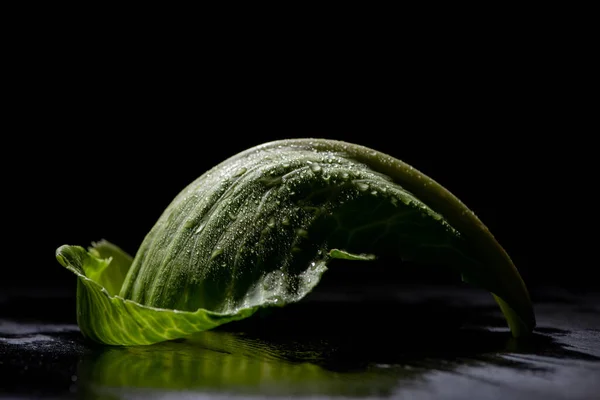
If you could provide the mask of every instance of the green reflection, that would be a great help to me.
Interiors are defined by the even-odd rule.
[[[81,360],[78,371],[77,391],[82,398],[131,398],[136,399],[159,398],[196,398],[203,395],[222,397],[290,396],[297,397],[394,397],[402,392],[427,388],[431,377],[440,372],[449,372],[455,375],[467,374],[468,367],[505,367],[518,377],[522,370],[551,373],[553,365],[546,360],[587,360],[591,357],[555,343],[551,336],[536,334],[524,341],[512,338],[497,310],[486,304],[464,307],[438,297],[407,304],[396,301],[343,303],[331,302],[309,302],[284,309],[274,309],[216,330],[203,332],[185,340],[160,343],[148,346],[120,347],[101,347]],[[405,329],[393,315],[414,323],[411,329]],[[363,320],[378,321],[377,324],[357,323],[357,315]],[[513,357],[518,353],[532,356]]]
[[[466,319],[448,307],[430,303],[405,305],[394,302],[373,303],[365,302],[347,304],[320,302],[309,302],[284,309],[274,309],[220,329],[199,333],[185,340],[160,343],[148,346],[120,347],[103,347],[83,360],[79,369],[79,390],[86,397],[131,397],[132,390],[144,399],[149,389],[154,394],[161,391],[178,392],[233,394],[244,396],[280,395],[284,396],[389,397],[401,386],[419,384],[423,375],[433,370],[448,370],[456,366],[447,360],[454,357],[450,350],[462,356],[486,353],[504,348],[510,332],[494,333],[481,330],[472,332],[460,330],[459,324]],[[410,320],[416,320],[423,315],[428,316],[419,323],[420,329],[404,330],[390,315],[401,315]],[[357,315],[379,322],[377,326],[357,322]],[[499,315],[498,324],[503,323]]]
[[[343,372],[326,369],[312,361],[318,361],[324,354],[273,345],[230,332],[208,331],[182,342],[167,342],[149,346],[114,348],[106,348],[98,354],[87,359],[81,364],[79,372],[81,380],[87,383],[86,392],[108,393],[101,388],[145,388],[169,390],[183,389],[205,392],[233,393],[249,395],[304,395],[311,394],[352,396],[389,395],[400,379],[413,379],[419,375],[419,370],[410,367],[381,365],[370,365],[359,371]],[[306,361],[291,361],[299,356]]]

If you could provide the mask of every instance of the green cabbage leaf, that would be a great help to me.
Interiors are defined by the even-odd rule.
[[[535,316],[526,286],[509,256],[478,217],[445,188],[413,167],[387,154],[356,144],[325,139],[287,139],[267,143],[245,150],[210,169],[181,191],[164,211],[133,257],[107,241],[95,242],[88,248],[63,244],[55,253],[59,263],[77,275],[77,321],[83,335],[97,342],[113,345],[143,345],[185,337],[232,321],[247,318],[264,307],[281,307],[301,300],[316,287],[330,264],[337,259],[366,263],[378,257],[385,257],[391,268],[401,268],[404,260],[445,265],[461,274],[466,281],[489,291],[497,301],[514,336],[528,335],[535,326]]]

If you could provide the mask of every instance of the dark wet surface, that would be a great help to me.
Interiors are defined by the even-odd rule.
[[[73,318],[75,304],[71,293],[4,291],[0,297],[0,397],[13,398],[159,399],[288,397],[301,398],[330,398],[505,399],[600,399],[600,294],[548,288],[532,290],[538,324],[535,334],[526,340],[512,339],[496,305],[487,293],[467,287],[443,286],[410,286],[391,291],[380,287],[368,293],[351,287],[314,294],[299,304],[265,312],[247,320],[233,323],[190,339],[139,347],[107,347],[89,343],[80,334]]]

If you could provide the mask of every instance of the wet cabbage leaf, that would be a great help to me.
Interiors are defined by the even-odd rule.
[[[286,305],[300,301],[317,286],[328,265],[337,259],[366,262],[383,255],[399,261],[394,267],[402,268],[400,260],[444,264],[462,274],[465,280],[488,290],[498,303],[514,336],[528,335],[535,327],[535,317],[526,287],[511,259],[487,228],[463,203],[442,186],[413,167],[387,154],[356,144],[324,139],[289,139],[262,144],[235,155],[206,172],[180,192],[159,218],[133,258],[108,241],[95,243],[87,249],[79,246],[63,245],[56,251],[58,262],[78,276],[77,301],[77,320],[82,333],[92,340],[111,345],[144,345],[184,337],[236,320],[247,318],[261,308]]]

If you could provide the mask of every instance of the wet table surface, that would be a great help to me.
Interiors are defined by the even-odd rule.
[[[148,346],[114,347],[92,344],[82,337],[74,320],[75,303],[71,293],[11,290],[0,293],[0,398],[171,399],[215,398],[300,398],[523,399],[600,399],[600,293],[540,287],[532,292],[538,324],[533,336],[524,340],[512,339],[502,316],[489,294],[475,289],[451,286],[408,286],[390,291],[372,288],[370,295],[353,287],[311,295],[301,303],[264,312],[247,320],[233,323],[188,339]]]

